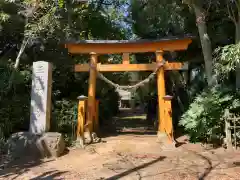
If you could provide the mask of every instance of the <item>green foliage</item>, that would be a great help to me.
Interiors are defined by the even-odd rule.
[[[1,22],[5,22],[11,17],[9,15],[2,12],[0,12],[0,22],[3,21]]]
[[[183,115],[179,124],[185,127],[184,128],[189,135],[192,141],[196,142],[199,141],[209,142],[216,141],[221,141],[225,137],[224,130],[224,119],[228,112],[235,113],[238,117],[240,108],[240,98],[239,93],[235,92],[235,79],[231,79],[236,70],[240,57],[240,44],[233,44],[218,48],[217,48],[215,52],[214,67],[214,76],[217,81],[214,87],[205,89],[202,93],[198,95],[190,106],[188,110]]]
[[[63,134],[66,142],[67,142],[67,145],[72,145],[72,144],[76,137],[76,133],[77,117],[77,102],[72,101],[65,99],[62,100],[54,102],[53,106],[54,106],[52,114],[51,129],[51,131],[55,131],[59,132]]]
[[[1,65],[0,70],[1,77],[0,82],[0,117],[1,115],[0,124],[0,140],[3,139],[7,138],[10,134],[14,132],[24,130],[22,131],[28,130],[29,121],[30,113],[29,115],[30,109],[30,72],[26,70],[24,71],[20,71],[16,74],[16,78],[14,82],[14,87],[12,91],[6,95],[5,90],[8,84],[8,80],[11,72],[11,68],[6,64],[5,65]]]
[[[111,121],[111,118],[117,114],[119,109],[118,110],[119,102],[119,96],[115,89],[108,87],[105,86],[105,87],[97,91],[99,92],[97,92],[99,99],[99,119],[101,127],[102,125]],[[100,86],[99,88],[101,88]]]
[[[63,8],[65,1],[66,0],[58,0],[58,6],[61,8]]]
[[[133,26],[133,31],[139,36],[143,38],[152,38],[168,36],[183,35],[187,24],[189,21],[193,20],[192,17],[188,11],[186,11],[186,6],[183,5],[181,1],[171,0],[164,0],[160,1],[154,0],[145,1],[141,0],[131,0],[130,13],[129,15]],[[186,16],[190,20],[186,21]]]
[[[205,142],[215,142],[219,143],[223,139],[224,135],[224,123],[225,113],[228,111],[235,113],[237,109],[240,110],[240,100],[239,102],[240,95],[234,92],[233,88],[228,88],[221,86],[219,87],[207,88],[200,94],[196,98],[189,108],[183,115],[181,119],[179,124],[183,126],[187,133],[189,134],[191,141],[196,142],[202,141]]]
[[[223,81],[228,79],[231,72],[235,72],[238,63],[239,65],[240,61],[240,43],[236,44],[234,44],[223,46],[225,47],[218,48],[216,49],[215,54],[216,55],[214,64],[215,68],[214,68],[216,76],[218,80]]]
[[[187,92],[189,97],[190,103],[194,101],[195,97],[204,90],[205,87],[207,87],[207,85],[204,69],[203,67],[199,67],[199,68],[192,69],[192,72],[194,72],[194,76],[193,73],[191,76],[193,76],[191,79],[190,85],[186,88],[188,88]]]

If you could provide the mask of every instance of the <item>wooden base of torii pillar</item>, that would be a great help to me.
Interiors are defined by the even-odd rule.
[[[89,53],[91,57],[90,60],[90,64],[81,64],[75,65],[75,72],[90,72],[89,83],[88,99],[87,104],[87,109],[86,130],[91,134],[93,130],[95,107],[96,101],[95,97],[96,87],[97,71],[102,72],[115,72],[132,71],[130,72],[139,71],[154,71],[158,65],[163,63],[163,55],[164,51],[168,51],[185,50],[192,41],[190,37],[185,37],[187,38],[179,39],[175,38],[151,41],[96,41],[84,41],[76,43],[71,43],[65,44],[70,53]],[[171,63],[166,61],[164,65],[160,67],[157,73],[158,102],[159,103],[158,110],[158,118],[159,122],[158,135],[166,134],[171,142],[173,141],[173,131],[171,113],[171,101],[168,97],[166,100],[165,78],[163,73],[167,70],[186,70],[187,66],[183,63],[173,62]],[[133,53],[144,52],[156,52],[156,62],[148,64],[130,64],[129,59],[129,53]],[[119,53],[123,53],[123,64],[105,64],[97,63],[97,59],[98,55],[103,54],[116,54]]]

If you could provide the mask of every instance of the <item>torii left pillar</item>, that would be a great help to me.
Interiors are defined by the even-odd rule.
[[[97,74],[96,70],[98,58],[98,56],[96,53],[92,52],[91,54],[90,52],[90,74],[89,81],[88,96],[87,107],[86,132],[87,132],[89,137],[91,140],[92,142],[92,137],[91,135],[93,131],[93,124],[95,111],[96,101],[96,96],[95,98],[96,92],[96,84]],[[91,143],[90,141],[89,143]]]
[[[164,128],[165,124],[164,123],[164,110],[165,104],[164,106],[164,101],[163,97],[166,95],[165,82],[164,72],[164,68],[165,67],[161,66],[158,71],[157,74],[157,81],[158,99],[158,119],[159,123],[158,132],[158,138],[160,139],[165,135]],[[164,59],[163,58],[163,51],[160,50],[156,52],[156,63],[160,63],[159,64],[163,63]]]

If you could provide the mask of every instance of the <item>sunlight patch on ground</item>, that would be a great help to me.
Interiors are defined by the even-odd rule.
[[[130,115],[132,116],[118,117],[114,117],[114,119],[125,120],[136,120],[137,119],[142,120],[146,120],[146,115]]]
[[[124,120],[129,119],[129,120],[132,119],[142,119],[140,120],[146,119],[146,115],[135,115],[137,116],[133,116],[121,117],[119,118]]]

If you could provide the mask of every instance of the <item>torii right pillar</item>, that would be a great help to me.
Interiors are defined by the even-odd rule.
[[[158,71],[157,74],[157,78],[158,98],[158,122],[159,120],[158,127],[158,141],[160,142],[164,142],[173,143],[174,141],[173,134],[173,130],[171,113],[166,113],[167,111],[171,111],[171,99],[168,98],[166,101],[166,97],[165,79],[164,72],[164,66],[161,66]],[[162,64],[164,60],[163,57],[163,50],[162,52],[161,50],[156,52],[156,62],[160,64]]]

